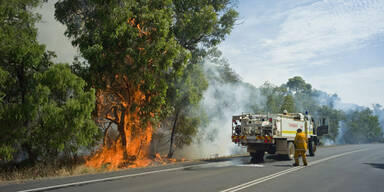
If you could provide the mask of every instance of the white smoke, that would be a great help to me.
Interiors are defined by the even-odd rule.
[[[77,53],[77,49],[71,45],[71,41],[64,34],[66,27],[55,19],[54,15],[55,11],[54,5],[58,0],[51,0],[42,4],[42,6],[35,9],[35,12],[41,15],[41,21],[35,25],[38,29],[38,34],[37,38],[40,43],[46,45],[47,50],[56,52],[57,57],[53,60],[56,62],[63,62],[72,63],[74,58]]]
[[[325,138],[321,140],[321,143],[325,146],[330,146],[335,145],[335,142],[333,140],[326,138]]]
[[[335,141],[336,141],[336,144],[345,144],[344,138],[344,134],[346,130],[346,127],[344,122],[342,121],[340,121],[339,124],[338,134]]]
[[[211,77],[209,81],[209,86],[204,95],[204,97],[201,103],[207,114],[209,122],[208,125],[200,128],[202,136],[199,140],[195,140],[193,144],[189,146],[185,146],[182,151],[178,152],[178,155],[188,158],[210,158],[220,156],[227,156],[246,152],[246,149],[232,143],[231,136],[231,124],[233,115],[238,115],[244,112],[254,112],[255,108],[262,105],[266,100],[254,86],[242,82],[232,83],[224,82],[218,70],[221,66],[207,61],[204,66],[206,71]]]

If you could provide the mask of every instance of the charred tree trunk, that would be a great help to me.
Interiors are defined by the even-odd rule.
[[[103,140],[103,145],[106,146],[107,146],[108,136],[109,130],[112,124],[112,120],[111,122],[109,122],[108,126],[105,128]]]
[[[124,107],[121,113],[120,120],[120,121],[118,125],[118,129],[122,145],[124,153],[124,159],[128,159],[128,155],[126,149],[127,142],[126,142],[125,125],[125,116],[126,110]]]
[[[169,149],[168,158],[171,158],[172,157],[174,152],[173,148],[174,138],[176,130],[177,120],[178,122],[179,112],[181,111],[177,111],[175,117],[172,129],[170,141],[170,147]]]

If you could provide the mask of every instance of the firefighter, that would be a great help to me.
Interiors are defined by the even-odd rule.
[[[297,133],[294,142],[295,148],[295,152],[294,156],[295,162],[293,165],[294,166],[299,166],[299,156],[301,156],[303,161],[304,166],[307,166],[306,154],[307,146],[307,140],[306,135],[301,131],[303,130],[299,128],[298,130],[297,128]]]

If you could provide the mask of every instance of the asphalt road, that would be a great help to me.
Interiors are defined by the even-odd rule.
[[[309,166],[291,167],[292,161],[286,161],[278,160],[275,155],[266,156],[266,162],[259,164],[250,164],[250,157],[239,157],[217,161],[190,162],[157,167],[127,170],[110,173],[52,179],[15,184],[0,185],[0,192],[17,191],[29,191],[90,192],[110,192],[149,191],[185,192],[192,191],[221,191],[225,192],[234,191],[267,191],[271,192],[294,191],[323,192],[328,191],[347,192],[384,192],[384,144],[372,144],[370,145],[351,145],[319,148],[315,157],[309,157]]]

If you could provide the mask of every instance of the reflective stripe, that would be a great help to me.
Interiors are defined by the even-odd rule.
[[[273,140],[273,137],[269,136],[256,136],[256,139],[261,140],[266,140],[270,141]]]
[[[296,131],[282,131],[282,133],[289,134],[296,134],[298,132]]]
[[[297,151],[306,151],[306,149],[294,149]]]
[[[282,131],[282,133],[289,134],[295,134],[298,132],[296,131]],[[309,132],[307,133],[309,134],[313,134],[313,132],[311,131]],[[305,133],[305,132],[304,131],[304,133]]]

